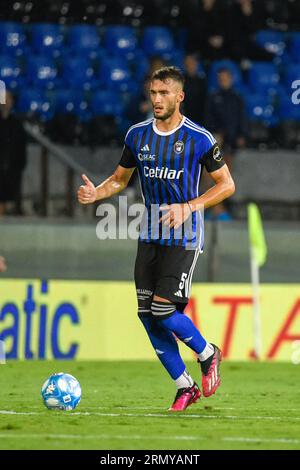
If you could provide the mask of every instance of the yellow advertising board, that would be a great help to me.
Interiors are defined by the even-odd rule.
[[[113,360],[130,359],[154,359],[155,355],[142,325],[138,318],[134,284],[130,282],[123,282],[42,280],[8,280],[0,281],[0,340],[4,342],[7,358],[24,359],[105,359]],[[253,357],[252,286],[245,284],[200,284],[194,283],[191,299],[186,311],[207,339],[219,345],[223,351],[224,357],[231,360],[247,360]],[[290,361],[292,357],[300,356],[300,286],[295,284],[267,284],[261,286],[261,312],[263,359]],[[185,345],[181,345],[181,351],[185,359],[193,359],[193,352]]]

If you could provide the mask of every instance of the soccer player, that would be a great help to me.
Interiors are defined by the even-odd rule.
[[[177,392],[169,411],[182,411],[201,397],[200,389],[188,372],[180,355],[175,335],[197,354],[202,376],[202,392],[205,397],[211,396],[220,385],[220,370],[221,350],[207,341],[184,312],[189,299],[192,277],[199,253],[203,251],[203,210],[216,204],[233,194],[235,186],[227,166],[222,157],[217,143],[211,133],[181,114],[180,105],[184,99],[184,78],[180,70],[174,67],[165,67],[153,72],[150,83],[150,94],[154,117],[131,127],[127,133],[121,159],[113,175],[96,187],[86,175],[82,175],[85,185],[80,186],[78,193],[79,203],[86,204],[107,198],[123,190],[127,185],[135,169],[137,168],[144,200],[146,216],[140,230],[135,269],[135,281],[138,304],[138,314],[159,359],[175,383]],[[199,180],[204,165],[215,185],[199,197]],[[191,231],[180,230],[189,220]],[[158,207],[158,213],[151,210]]]

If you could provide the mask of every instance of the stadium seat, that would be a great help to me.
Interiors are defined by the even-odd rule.
[[[300,147],[300,104],[294,104],[291,99],[290,95],[287,95],[281,99],[279,105],[279,116],[281,121],[280,128],[280,133],[281,145],[286,148],[295,149],[296,146]]]
[[[72,52],[74,52],[79,55],[82,54],[88,54],[90,58],[93,56],[100,44],[100,37],[96,27],[92,25],[87,25],[83,24],[79,25],[71,26],[69,30],[68,39],[68,44]]]
[[[261,30],[256,33],[256,41],[258,45],[262,47],[269,52],[274,54],[277,56],[282,56],[286,47],[285,37],[284,33],[279,31],[265,30]]]
[[[76,88],[80,89],[89,90],[96,86],[95,73],[90,60],[88,58],[80,57],[74,57],[72,58],[68,58],[68,60],[64,61],[62,69],[62,78],[65,88],[70,87],[76,89]]]
[[[291,57],[291,59],[295,62],[300,62],[300,33],[298,32],[296,33],[292,33],[292,35],[290,41],[290,46],[289,50]]]
[[[106,30],[104,38],[105,46],[108,52],[114,55],[119,56],[125,56],[130,59],[130,56],[133,56],[137,45],[137,39],[135,34],[135,30],[129,26],[109,26]]]
[[[155,26],[151,26],[145,28],[142,40],[142,46],[147,55],[152,56],[156,55],[161,56],[166,53],[171,53],[175,47],[173,38],[168,28],[164,27]]]
[[[277,67],[274,64],[266,62],[257,62],[253,63],[248,73],[248,83],[252,90],[256,93],[263,93],[275,91],[279,83],[280,78]]]
[[[60,115],[72,114],[76,116],[80,121],[84,122],[89,120],[91,116],[90,113],[87,99],[85,99],[84,93],[76,89],[60,89],[54,91],[52,97],[54,105],[55,114],[62,114]]]
[[[111,58],[103,62],[99,70],[98,76],[102,85],[107,86],[111,89],[115,89],[121,91],[128,91],[134,83],[130,80],[131,76],[129,68],[126,61],[118,58]]]
[[[210,90],[214,90],[218,88],[218,81],[217,77],[218,71],[224,68],[229,70],[231,72],[233,83],[234,88],[242,83],[242,78],[240,69],[238,65],[234,62],[230,60],[219,60],[221,61],[216,61],[212,63],[209,71],[208,80],[208,85]]]
[[[91,111],[93,116],[102,116],[109,115],[118,116],[122,114],[123,110],[122,101],[121,97],[114,93],[110,91],[104,90],[106,91],[98,91],[93,94],[91,100]]]
[[[267,95],[253,94],[249,94],[245,96],[246,109],[249,121],[248,126],[248,146],[256,148],[262,145],[267,146],[271,145],[276,128],[277,130],[278,118],[275,112],[275,109],[270,97]]]
[[[21,69],[17,62],[16,58],[9,56],[0,56],[0,80],[4,81],[6,87],[10,89],[14,89],[18,87],[22,82]]]
[[[300,64],[292,64],[287,66],[286,65],[283,76],[284,80],[284,84],[288,90],[292,90],[292,83],[295,81],[300,79]]]
[[[296,104],[292,102],[291,97],[292,96],[287,95],[281,99],[279,105],[279,115],[282,121],[288,121],[286,120],[300,122],[300,104]],[[299,92],[299,96],[300,98],[300,94]]]
[[[39,91],[35,89],[27,88],[28,89],[21,90],[18,96],[16,103],[16,111],[24,115],[28,119],[37,119],[45,122],[52,118],[54,110],[49,99],[44,95],[43,91]]]
[[[39,88],[46,88],[51,89],[59,83],[58,76],[58,70],[56,65],[52,58],[45,56],[36,56],[32,55],[34,56],[30,56],[26,65],[26,77],[27,81],[30,85],[35,86]]]
[[[268,95],[264,94],[249,94],[244,96],[246,107],[247,113],[250,120],[257,120],[262,121],[270,125],[275,125],[278,120],[275,114],[275,111],[273,103],[271,99]]]
[[[31,44],[33,48],[36,53],[45,55],[58,56],[62,47],[64,38],[60,25],[52,24],[40,23],[42,24],[33,24],[31,28]]]
[[[11,55],[19,56],[23,54],[25,50],[26,46],[26,38],[23,26],[22,24],[11,22],[0,22],[0,49],[1,53]]]

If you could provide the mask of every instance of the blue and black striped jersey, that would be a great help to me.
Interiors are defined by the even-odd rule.
[[[140,228],[140,241],[159,243],[163,245],[177,245],[203,248],[204,235],[203,224],[203,215],[199,212],[193,212],[191,221],[193,229],[193,234],[183,233],[181,237],[177,235],[173,228],[168,235],[164,236],[164,228],[157,221],[162,214],[157,212],[157,208],[164,204],[181,203],[194,199],[199,196],[199,184],[203,165],[210,172],[220,169],[224,164],[218,145],[212,134],[204,128],[191,121],[184,116],[178,127],[169,132],[163,132],[157,129],[155,118],[131,126],[125,138],[125,143],[122,156],[119,164],[126,168],[137,167],[143,197],[146,208],[144,222]]]

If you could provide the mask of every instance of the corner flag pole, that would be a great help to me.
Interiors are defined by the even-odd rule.
[[[248,224],[250,247],[250,253],[251,275],[253,295],[253,323],[254,345],[254,352],[257,359],[261,358],[262,349],[261,320],[260,309],[259,286],[260,281],[259,276],[259,268],[266,262],[267,250],[261,217],[257,204],[251,203],[248,206]]]

